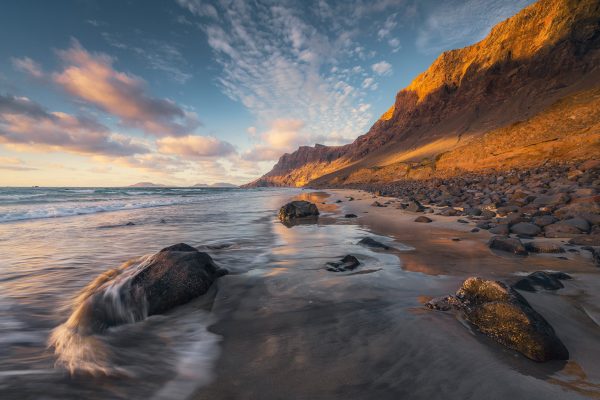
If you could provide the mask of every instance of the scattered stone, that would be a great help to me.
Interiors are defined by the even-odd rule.
[[[432,221],[433,220],[425,216],[418,216],[414,221],[414,222],[423,223],[431,223]]]
[[[541,288],[545,290],[557,290],[565,287],[559,280],[568,280],[572,279],[570,275],[560,272],[553,272],[537,271],[517,281],[513,286],[516,289],[532,292],[536,292],[536,288]]]
[[[328,265],[327,270],[333,272],[342,272],[351,271],[357,268],[360,264],[357,258],[351,255],[347,255],[338,262],[328,262],[327,265]]]
[[[564,253],[565,251],[560,244],[551,242],[535,241],[530,242],[526,243],[525,247],[527,251],[535,253]]]
[[[280,208],[278,216],[280,220],[285,223],[293,222],[295,220],[299,219],[316,218],[319,216],[319,212],[317,206],[311,202],[305,201],[293,201]]]
[[[512,233],[519,235],[536,236],[541,233],[541,228],[534,224],[526,222],[520,222],[510,227],[511,234]]]
[[[524,297],[504,283],[499,281],[486,280],[476,277],[471,277],[466,280],[454,296],[448,296],[434,299],[427,303],[426,307],[437,310],[455,310],[461,313],[466,320],[472,324],[481,332],[507,347],[515,350],[534,361],[543,362],[554,360],[566,360],[570,357],[568,351],[551,326],[541,315],[534,310]]]
[[[373,248],[379,248],[383,249],[388,250],[390,247],[374,239],[369,237],[365,237],[358,242],[359,245],[361,245]]]
[[[509,228],[508,224],[500,224],[496,226],[489,229],[489,232],[498,235],[508,235],[509,233]]]
[[[512,253],[518,255],[527,255],[528,253],[525,247],[521,241],[516,238],[512,238],[504,236],[494,236],[489,240],[488,246],[492,249]]]

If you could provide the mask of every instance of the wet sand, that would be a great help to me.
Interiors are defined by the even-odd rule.
[[[280,241],[263,267],[220,280],[212,311],[217,321],[209,330],[221,336],[221,354],[216,364],[214,380],[194,393],[195,399],[396,399],[400,398],[421,399],[453,398],[472,399],[557,399],[600,398],[600,344],[599,271],[584,252],[518,258],[491,252],[485,244],[491,235],[485,231],[470,233],[475,224],[458,224],[455,217],[429,216],[435,221],[427,225],[413,222],[416,215],[395,208],[393,204],[385,208],[371,207],[372,195],[360,191],[330,190],[325,193],[303,193],[301,197],[315,202],[323,213],[318,224],[287,227],[275,222],[273,228]],[[485,337],[451,315],[427,310],[421,304],[429,298],[454,292],[466,277],[473,275],[497,279],[514,279],[520,274],[541,269],[559,270],[570,273],[574,279],[565,283],[565,288],[555,292],[523,293],[527,299],[551,324],[570,351],[571,359],[567,362],[535,363]],[[331,273],[323,265],[346,254],[355,254],[362,264],[355,273]],[[364,236],[371,236],[393,247],[390,251],[375,251],[355,245]],[[359,218],[344,219],[345,213],[355,213]],[[395,199],[377,198],[381,202]]]

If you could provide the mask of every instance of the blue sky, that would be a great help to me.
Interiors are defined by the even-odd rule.
[[[142,180],[178,185],[224,181],[244,183],[268,171],[280,155],[302,145],[348,143],[368,130],[374,121],[393,104],[395,94],[423,70],[444,50],[461,47],[482,39],[492,26],[529,4],[530,0],[448,0],[248,1],[217,0],[109,1],[104,0],[38,1],[23,0],[3,3],[0,15],[0,163],[0,185],[124,185]]]

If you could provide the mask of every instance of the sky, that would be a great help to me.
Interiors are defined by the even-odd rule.
[[[70,0],[44,1],[20,0],[1,4],[0,13],[0,186],[121,186],[143,181],[179,186],[217,182],[246,183],[268,172],[281,155],[303,145],[339,145],[349,143],[362,134],[393,104],[396,93],[430,65],[442,51],[466,46],[484,38],[491,28],[533,1],[529,0],[310,0],[281,1],[257,0]]]

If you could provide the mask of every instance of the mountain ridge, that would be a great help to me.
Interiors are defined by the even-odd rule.
[[[295,186],[355,183],[427,177],[441,173],[448,174],[481,169],[476,159],[469,165],[461,161],[454,151],[471,143],[482,151],[489,151],[490,144],[481,145],[484,136],[502,141],[502,132],[527,146],[547,136],[547,130],[557,130],[565,133],[553,138],[554,148],[539,147],[531,154],[516,151],[514,159],[499,158],[495,162],[488,160],[485,168],[508,168],[524,161],[569,158],[589,158],[599,151],[600,130],[598,126],[600,103],[595,92],[588,92],[600,86],[600,3],[595,0],[542,0],[525,8],[514,16],[496,25],[482,41],[467,47],[442,53],[431,66],[397,94],[395,102],[367,132],[348,145],[331,147],[319,145],[312,147],[304,146],[290,154],[284,154],[270,172],[248,186]],[[548,112],[562,115],[561,103],[573,113],[579,107],[587,108],[593,117],[586,119],[590,131],[579,138],[588,145],[575,151],[557,152],[557,146],[572,141],[568,136],[572,124],[548,116]],[[519,128],[519,124],[529,126],[534,134],[523,132],[521,136],[513,137],[511,127]],[[587,95],[580,96],[576,101],[572,97],[587,91]]]

